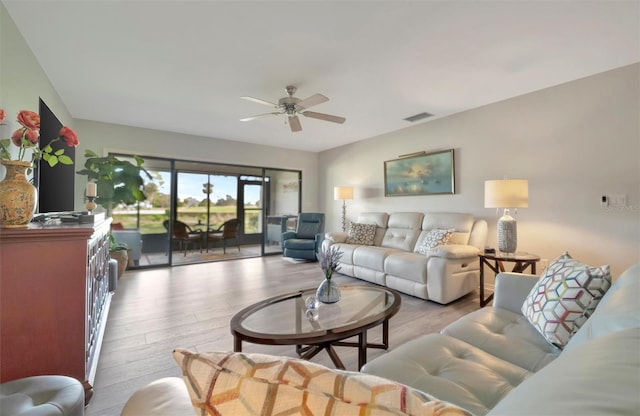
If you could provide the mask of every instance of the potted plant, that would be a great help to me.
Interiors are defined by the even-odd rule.
[[[122,275],[128,266],[129,252],[129,248],[127,244],[121,242],[117,242],[111,233],[109,236],[109,247],[110,257],[118,261],[118,268],[117,272],[118,280]]]
[[[138,156],[133,156],[137,164],[118,158],[112,155],[102,157],[91,150],[85,150],[86,161],[83,169],[75,173],[87,176],[88,180],[96,183],[99,203],[106,209],[107,215],[111,216],[113,207],[122,204],[130,205],[136,202],[144,201],[146,197],[143,191],[144,183],[143,174],[152,179],[151,175],[143,166],[144,160]],[[126,243],[116,242],[112,234],[110,234],[110,256],[118,261],[118,277],[119,279],[128,265],[129,253],[129,248]]]
[[[76,172],[77,174],[86,175],[89,181],[94,181],[97,185],[98,198],[97,202],[105,208],[110,217],[112,208],[122,203],[128,205],[143,201],[147,198],[143,192],[144,182],[143,175],[147,175],[148,179],[152,179],[151,175],[143,166],[144,160],[138,156],[133,156],[137,164],[134,164],[127,160],[123,160],[111,155],[102,157],[91,150],[85,150],[86,161],[83,169]]]

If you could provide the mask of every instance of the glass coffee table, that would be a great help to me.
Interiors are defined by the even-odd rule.
[[[270,345],[296,345],[296,351],[301,358],[310,359],[325,349],[337,369],[346,369],[333,347],[337,346],[358,347],[358,370],[366,363],[367,348],[388,349],[389,319],[397,313],[400,308],[401,300],[399,293],[391,289],[378,286],[348,285],[340,287],[342,297],[340,301],[334,304],[316,303],[316,309],[308,309],[305,301],[309,302],[309,298],[315,296],[315,288],[290,293],[270,298],[250,306],[237,313],[230,322],[231,332],[234,337],[234,351],[238,352],[242,351],[242,341]],[[381,344],[367,342],[367,330],[378,325],[382,325],[383,337]],[[357,342],[348,342],[344,340],[355,336],[359,337]]]

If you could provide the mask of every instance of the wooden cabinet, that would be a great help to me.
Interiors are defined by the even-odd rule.
[[[50,226],[32,225],[27,229],[0,229],[0,382],[34,375],[57,374],[75,377],[85,384],[86,400],[90,400],[100,348],[110,302],[108,260],[110,219],[94,225]]]

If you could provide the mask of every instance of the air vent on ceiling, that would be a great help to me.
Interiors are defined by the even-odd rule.
[[[423,112],[403,119],[409,122],[413,122],[427,118],[432,116],[434,115],[426,112]]]

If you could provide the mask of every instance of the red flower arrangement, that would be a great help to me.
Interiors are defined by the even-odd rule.
[[[64,149],[54,150],[50,144],[62,140],[70,147],[75,147],[80,143],[76,134],[70,127],[63,126],[60,131],[58,137],[54,138],[48,145],[41,149],[39,147],[40,115],[34,112],[27,110],[22,110],[18,113],[16,121],[22,126],[14,131],[10,139],[4,139],[0,140],[0,160],[12,160],[23,161],[29,152],[26,151],[31,149],[31,163],[41,158],[47,162],[49,166],[54,167],[59,163],[67,165],[73,164],[73,159],[64,153]],[[12,159],[10,148],[11,144],[19,148],[17,159]],[[4,109],[0,109],[0,124],[4,123],[6,117],[6,113]]]

